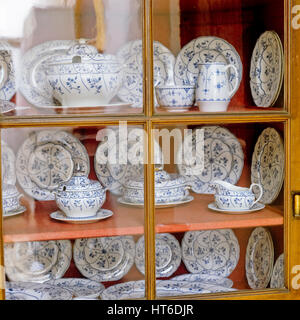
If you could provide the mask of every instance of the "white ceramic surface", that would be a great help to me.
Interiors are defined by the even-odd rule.
[[[274,265],[270,283],[270,288],[284,288],[285,286],[285,273],[284,275],[285,270],[284,265],[285,267],[284,257],[284,253],[282,253],[277,259]]]
[[[207,103],[222,102],[228,105],[230,100],[235,92],[237,91],[239,84],[237,81],[232,89],[228,70],[231,69],[234,71],[236,80],[239,76],[237,68],[232,64],[228,64],[220,62],[211,62],[209,63],[204,63],[200,64],[199,69],[199,76],[197,81],[196,94],[196,101],[200,111],[207,112],[208,110],[212,112],[220,111],[213,108],[214,105],[212,104],[210,109],[207,109]]]
[[[270,233],[266,228],[262,227],[258,227],[253,230],[249,238],[246,251],[246,261],[245,265],[246,271],[246,275],[249,286],[253,289],[263,289],[267,287],[270,281],[272,275],[274,260],[274,249],[273,244],[272,237]]]
[[[43,130],[30,133],[19,149],[16,158],[16,169],[17,179],[20,185],[27,194],[37,200],[55,200],[55,191],[61,182],[68,180],[70,177],[70,167],[64,165],[68,164],[74,168],[72,174],[77,172],[78,168],[87,176],[90,170],[89,157],[85,148],[77,138],[70,133],[64,131],[48,130]],[[34,150],[42,148],[43,150],[45,146],[48,146],[46,154],[35,153]],[[59,148],[61,151],[62,158],[58,157],[54,151]],[[71,157],[73,164],[69,161],[69,153]],[[32,164],[31,168],[29,164]]]
[[[51,218],[55,220],[73,224],[85,224],[97,222],[101,220],[107,219],[113,215],[113,212],[109,210],[105,209],[99,209],[95,216],[93,217],[80,217],[74,218],[66,216],[63,212],[59,211],[52,212],[50,215]]]
[[[195,99],[195,87],[186,85],[187,86],[179,85],[160,85],[155,87],[155,91],[157,100],[159,105],[164,107],[179,108],[186,107],[190,107],[194,105]]]
[[[263,130],[256,143],[252,157],[251,170],[251,182],[260,184],[263,189],[263,195],[260,202],[266,204],[271,204],[278,196],[281,190],[284,180],[285,158],[285,150],[282,138],[278,131],[275,129],[270,127]],[[260,191],[257,188],[252,189],[257,197]]]
[[[224,181],[220,180],[216,180],[212,182],[213,189],[215,187],[215,203],[218,208],[225,210],[234,210],[232,211],[241,210],[249,210],[253,208],[260,200],[263,194],[263,190],[260,184],[253,184],[248,188],[236,186]],[[260,192],[257,199],[252,191],[254,187],[258,187]]]
[[[231,210],[225,209],[221,209],[214,203],[210,203],[208,206],[208,208],[216,212],[218,212],[228,214],[246,214],[256,212],[261,210],[265,208],[265,205],[260,203],[258,203],[251,208],[251,209],[242,210],[236,209],[238,210],[229,209]]]
[[[181,243],[182,255],[182,259],[187,269],[191,273],[203,273],[225,277],[229,276],[238,264],[240,251],[239,244],[234,232],[230,229],[221,229],[219,230],[193,231],[189,231],[185,233]]]
[[[16,107],[15,103],[8,101],[4,100],[0,100],[0,113],[3,114],[10,112],[16,109]]]
[[[5,244],[4,250],[5,262],[6,260],[5,271],[7,276],[10,281],[35,282],[42,283],[52,279],[57,279],[62,277],[68,269],[69,267],[72,256],[72,246],[70,240],[58,240],[54,241],[19,242],[15,243]]]
[[[255,103],[258,107],[270,107],[274,105],[279,95],[283,83],[284,63],[284,57],[282,44],[280,38],[276,32],[272,31],[266,31],[258,39],[252,54],[250,72],[250,86],[253,99]]]
[[[170,277],[178,268],[181,262],[181,250],[180,245],[177,239],[173,235],[166,233],[161,234],[157,234],[155,237],[155,254],[156,276],[157,278],[162,277]],[[138,239],[136,245],[135,264],[138,270],[145,276],[145,244],[144,235]]]
[[[195,282],[199,282],[208,283],[213,285],[217,285],[230,288],[233,286],[233,282],[231,279],[224,277],[213,275],[197,273],[193,274],[184,274],[177,276],[171,278],[171,280],[184,281]]]
[[[214,36],[201,36],[191,41],[183,47],[176,58],[175,67],[175,83],[178,85],[194,85],[196,86],[199,74],[199,68],[201,63],[216,62],[222,62],[228,64],[232,64],[237,68],[239,76],[237,78],[234,72],[230,71],[230,89],[236,88],[232,94],[236,93],[242,79],[243,67],[239,54],[233,46],[225,40]],[[237,81],[238,85],[235,85]]]
[[[180,174],[186,178],[188,184],[195,193],[213,194],[215,192],[211,187],[211,182],[218,179],[228,182],[232,184],[236,184],[241,176],[244,164],[244,155],[243,150],[239,141],[228,129],[218,126],[205,126],[203,127],[195,128],[192,133],[185,136],[184,140],[178,149],[176,157],[177,157],[177,167]],[[204,146],[202,138],[197,142],[197,129],[204,129]],[[198,162],[194,163],[191,159],[192,152],[183,150],[192,150]],[[185,145],[191,147],[186,149]],[[199,149],[198,151],[197,145],[199,145]]]
[[[73,107],[90,106],[99,106],[110,103],[119,90],[123,82],[123,67],[119,60],[114,55],[106,54],[100,54],[94,46],[88,45],[81,41],[76,44],[65,53],[60,55],[54,55],[45,61],[44,66],[47,79],[53,91],[53,95],[61,104]]]
[[[143,107],[143,47],[142,40],[135,40],[125,44],[125,45],[118,50],[117,57],[125,64],[124,73],[125,75],[123,84],[118,93],[118,97],[123,101],[132,103],[132,107]],[[154,87],[155,87],[161,84],[166,84],[173,83],[175,58],[171,51],[159,42],[154,40],[153,45],[154,79]],[[157,102],[155,102],[156,106]]]
[[[116,281],[122,279],[129,271],[134,264],[135,250],[135,243],[132,236],[118,236],[114,237],[91,238],[87,239],[76,239],[73,248],[73,256],[76,267],[83,276],[91,280],[103,282],[106,281]]]
[[[1,168],[2,182],[3,184],[7,184],[14,185],[16,182],[16,170],[15,163],[16,159],[15,154],[13,150],[5,141],[1,140]]]
[[[4,212],[4,214],[6,214],[10,212],[13,212],[19,209],[20,207],[21,206],[19,201],[20,199],[23,195],[20,193],[19,192],[15,185],[13,185],[3,184],[2,195],[2,205]]]
[[[98,282],[87,279],[77,278],[63,278],[61,279],[57,279],[46,282],[46,284],[48,284],[59,287],[59,288],[63,288],[67,289],[73,293],[73,299],[76,298],[86,298],[91,299],[99,297],[102,292],[105,288],[104,285]]]

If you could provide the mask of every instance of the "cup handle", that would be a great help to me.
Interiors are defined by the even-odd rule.
[[[5,61],[0,61],[0,88],[2,88],[6,82],[8,78],[8,72],[7,65]]]
[[[263,189],[261,185],[256,183],[252,183],[254,184],[251,184],[250,189],[251,192],[254,186],[258,186],[260,190],[260,195],[257,199],[253,204],[252,207],[262,198],[263,194]]]
[[[239,83],[238,79],[239,75],[237,68],[232,64],[230,64],[225,67],[225,71],[226,71],[231,68],[235,70],[234,71],[236,75],[236,80],[234,88],[229,92],[229,98],[231,99],[234,93],[238,87]]]

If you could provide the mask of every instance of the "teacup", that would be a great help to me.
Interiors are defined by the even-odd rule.
[[[255,204],[259,202],[263,194],[263,189],[261,185],[255,183],[251,184],[250,188],[239,187],[231,184],[227,182],[219,180],[217,180],[212,183],[212,187],[216,189],[215,198],[215,202],[218,208],[226,210],[231,210],[235,211],[240,210],[248,210],[252,208]],[[256,186],[260,189],[260,196],[256,199],[255,195],[252,190]]]
[[[176,108],[189,107],[193,106],[195,101],[195,87],[191,85],[160,85],[155,88],[156,95],[159,105],[165,107],[172,107]]]

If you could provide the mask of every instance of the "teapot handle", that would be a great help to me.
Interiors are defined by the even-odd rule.
[[[254,184],[251,184],[250,189],[251,192],[254,186],[258,186],[260,190],[260,195],[257,199],[253,204],[252,207],[258,202],[259,202],[263,195],[263,189],[261,185],[256,183],[252,183]]]

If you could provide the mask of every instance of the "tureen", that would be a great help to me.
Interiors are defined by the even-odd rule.
[[[59,208],[69,217],[77,218],[78,217],[92,217],[96,215],[98,211],[106,200],[106,191],[98,181],[88,179],[86,176],[82,176],[78,174],[71,178],[68,182],[61,184],[58,189],[55,193],[56,202]]]
[[[185,178],[183,176],[175,175],[171,175],[163,170],[155,171],[155,200],[156,204],[162,204],[176,202],[184,200],[189,196],[189,186],[187,186]],[[140,178],[139,180],[130,180],[125,184],[122,199],[127,202],[137,204],[144,204],[144,179]]]
[[[3,186],[2,199],[3,209],[5,213],[7,213],[15,210],[19,208],[20,206],[19,199],[24,195],[20,194],[15,185],[5,184]]]
[[[107,105],[120,89],[123,81],[123,74],[122,65],[116,56],[108,54],[100,54],[94,46],[87,45],[84,40],[80,40],[77,44],[69,49],[66,54],[55,55],[45,61],[44,68],[48,82],[52,88],[53,92],[53,97],[59,101],[64,106],[96,106]]]

